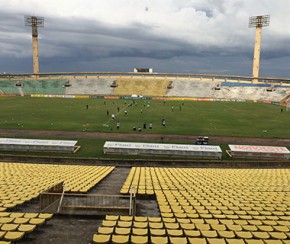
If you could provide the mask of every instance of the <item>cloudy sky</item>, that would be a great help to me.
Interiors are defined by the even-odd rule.
[[[24,26],[24,15],[40,16],[45,18],[44,28],[39,29],[39,42],[40,72],[106,71],[129,72],[135,67],[149,67],[158,72],[198,73],[240,75],[250,76],[252,72],[252,63],[255,29],[248,29],[248,20],[250,16],[265,15],[269,14],[271,18],[270,26],[263,28],[260,77],[290,77],[290,0],[284,0],[127,0],[0,0],[0,72],[32,72],[32,56],[31,29]]]

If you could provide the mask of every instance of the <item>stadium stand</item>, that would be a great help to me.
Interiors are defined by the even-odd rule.
[[[19,95],[19,93],[18,89],[15,85],[15,81],[0,81],[0,92],[1,90],[0,95],[1,93],[4,94],[14,94]]]
[[[114,167],[92,166],[85,166],[34,164],[12,163],[6,163],[2,162],[0,165],[0,243],[7,241],[14,242],[26,237],[25,236],[29,233],[34,231],[38,226],[42,226],[53,217],[53,214],[48,213],[30,212],[15,212],[19,207],[33,199],[37,198],[41,192],[60,182],[64,182],[67,192],[74,192],[85,193],[88,191],[114,170]]]
[[[270,92],[268,92],[266,87],[244,86],[225,86],[227,87],[223,87],[218,91],[214,91],[214,92],[212,96],[214,98],[237,99],[250,100],[264,100],[279,101],[289,94],[290,89],[288,88],[278,87],[274,90]]]
[[[170,80],[162,79],[140,79],[142,78],[134,79],[127,79],[123,78],[121,79],[117,79],[117,86],[114,91],[114,95],[129,95],[136,94],[146,96],[165,96]]]
[[[282,101],[290,94],[290,86],[282,85],[278,84],[260,83],[231,82],[206,80],[173,80],[158,78],[75,78],[68,80],[61,79],[51,80],[31,80],[22,81],[20,86],[15,85],[17,81],[0,81],[0,95],[11,94],[19,95],[42,94],[65,95],[105,95],[128,96],[135,94],[145,96],[170,97],[184,97],[199,98],[222,99],[227,99],[273,101],[277,102]]]
[[[65,94],[70,95],[83,95],[85,94],[90,95],[94,94],[95,95],[109,95],[113,93],[113,88],[111,86],[114,80],[115,79],[105,78],[88,78],[86,79],[71,79],[69,80],[70,86],[65,88]]]
[[[217,82],[202,80],[204,81],[192,80],[174,80],[172,84],[172,89],[169,90],[166,96],[181,97],[207,98],[228,99],[255,100],[264,100],[279,101],[289,94],[290,90],[290,86],[284,86],[276,85],[270,92],[266,90],[272,86],[269,84],[257,84],[247,83],[231,82],[227,82],[215,83]],[[216,89],[217,86],[220,89]]]
[[[0,178],[1,182],[0,187],[0,192],[6,192],[5,196],[1,195],[0,202],[0,211],[5,211],[8,209],[13,208],[39,196],[41,192],[60,182],[64,181],[66,192],[87,192],[110,173],[115,168],[113,167],[73,166],[66,166],[50,165],[24,164],[4,163],[0,163]]]
[[[174,80],[172,83],[172,89],[170,89],[166,95],[166,96],[171,97],[169,96],[178,97],[204,97],[204,98],[208,97],[212,97],[213,93],[213,88],[216,84],[215,82],[203,80],[204,81],[194,80]]]
[[[31,80],[27,80],[23,82],[23,86],[22,89],[25,95],[36,94],[51,94],[60,95],[65,93],[65,89],[64,86],[66,81],[64,80],[35,80],[29,81]]]
[[[36,230],[36,228],[41,226],[47,223],[53,216],[53,214],[47,213],[31,213],[9,212],[0,212],[0,244],[2,240],[3,242],[8,241],[14,242],[19,240],[23,238],[28,234]]]
[[[152,189],[157,199],[161,216],[160,218],[136,217],[127,220],[126,232],[122,233],[124,239],[139,243],[147,243],[149,239],[154,243],[257,243],[257,241],[269,243],[282,243],[290,238],[290,206],[289,183],[290,169],[208,169],[133,167],[122,188],[121,193],[125,193],[134,184],[139,195],[147,195],[146,190]],[[101,225],[93,236],[93,243],[107,243],[101,240],[116,242],[116,235],[121,234],[117,231],[122,221],[119,216],[108,216]],[[109,221],[111,230],[105,233],[102,228],[107,226]],[[136,235],[141,238],[136,240]],[[139,231],[133,230],[138,227]]]

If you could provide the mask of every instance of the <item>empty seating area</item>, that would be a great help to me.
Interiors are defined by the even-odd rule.
[[[2,240],[3,243],[8,242],[14,242],[20,240],[26,236],[30,233],[34,231],[39,227],[46,224],[46,222],[50,220],[53,216],[52,214],[48,213],[35,213],[5,212],[0,212],[0,244]]]
[[[290,169],[208,169],[186,168],[171,168],[135,167],[131,171],[121,190],[123,194],[129,192],[131,186],[135,186],[139,195],[151,194],[152,190],[156,196],[160,212],[160,218],[140,217],[127,217],[129,223],[123,224],[125,216],[107,216],[93,237],[94,243],[106,243],[110,241],[114,243],[125,243],[121,240],[129,240],[133,243],[186,243],[283,243],[290,240]]]
[[[216,82],[204,80],[173,80],[172,85],[172,89],[170,89],[166,95],[166,96],[171,97],[191,97],[196,98],[200,97],[205,98],[209,98],[213,96],[214,92],[213,88],[215,87],[216,83]]]
[[[66,80],[27,80],[22,82],[22,87],[24,94],[24,95],[37,94],[50,94],[61,95],[65,93],[65,87]]]
[[[65,94],[68,95],[109,95],[113,94],[113,92],[114,88],[110,87],[115,79],[109,78],[88,78],[86,79],[76,78],[74,79],[70,79],[69,82],[70,86],[66,87],[65,90]]]
[[[37,164],[6,163],[5,163],[0,163],[0,211],[4,211],[15,208],[19,205],[38,197],[41,192],[63,181],[67,192],[86,193],[94,186],[100,182],[104,178],[115,168],[113,167],[91,166],[73,166],[59,165]]]
[[[122,194],[127,195],[133,186],[139,201],[146,205],[146,199],[156,199],[158,206],[157,212],[151,215],[150,214],[133,216],[121,215],[106,215],[91,235],[92,241],[96,243],[287,243],[290,239],[290,169],[229,169],[207,168],[178,168],[156,167],[132,167],[120,190]],[[30,200],[38,197],[41,192],[60,182],[64,182],[66,191],[73,192],[86,193],[114,170],[114,166],[91,166],[69,165],[6,163],[2,162],[0,166],[0,241],[13,242],[22,239],[52,218],[53,214],[21,211],[17,211],[23,203],[29,204]],[[155,214],[159,212],[159,216]]]
[[[50,213],[27,212],[20,209],[36,202],[31,200],[39,198],[40,193],[59,183],[64,182],[66,192],[86,193],[114,170],[114,167],[106,166],[96,166],[62,165],[43,164],[13,163],[0,162],[0,243],[13,242],[23,239],[30,233],[35,231],[38,227],[43,225],[54,216]]]
[[[262,86],[258,87],[252,86],[247,87],[243,86],[224,86],[226,87],[221,87],[221,89],[217,91],[214,91],[212,95],[213,98],[234,99],[253,100],[261,100],[278,101],[282,100],[284,97],[288,95],[290,91],[290,87],[288,88],[284,87],[276,88],[272,91],[271,92],[267,91],[267,88]]]
[[[112,95],[119,96],[130,96],[134,94],[152,97],[173,97],[223,99],[252,100],[263,100],[279,102],[290,94],[290,86],[282,85],[272,85],[268,83],[232,82],[228,82],[214,81],[210,79],[193,79],[171,80],[167,78],[155,77],[120,77],[97,78],[89,77],[85,78],[57,79],[27,80],[20,81],[14,80],[0,81],[0,95],[9,95],[13,94],[18,95],[45,94],[60,95],[79,95],[106,96]]]
[[[121,78],[116,80],[117,86],[114,91],[114,95],[123,96],[130,96],[133,94],[141,95],[146,96],[165,96],[167,91],[167,86],[169,85],[170,81],[171,80],[163,79],[154,79],[146,78],[148,79],[137,78],[131,79]]]
[[[5,94],[3,95],[9,95],[13,94],[20,95],[18,88],[15,85],[15,81],[0,81],[0,95],[3,94],[1,95]]]

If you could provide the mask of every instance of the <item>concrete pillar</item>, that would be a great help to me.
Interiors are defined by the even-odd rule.
[[[258,82],[259,73],[260,57],[261,44],[262,34],[262,27],[256,27],[255,42],[254,49],[253,66],[253,70],[252,74],[253,78],[252,83],[254,83]]]
[[[37,36],[33,36],[32,39],[33,55],[33,73],[35,74],[39,74],[39,63],[38,46],[38,38]]]

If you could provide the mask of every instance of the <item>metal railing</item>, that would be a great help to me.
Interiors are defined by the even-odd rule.
[[[76,213],[89,214],[107,214],[113,212],[124,212],[130,215],[134,215],[136,211],[136,198],[135,193],[129,196],[117,195],[109,195],[89,194],[53,193],[45,192],[40,194],[40,201],[41,211],[56,213],[68,213],[72,214]]]

